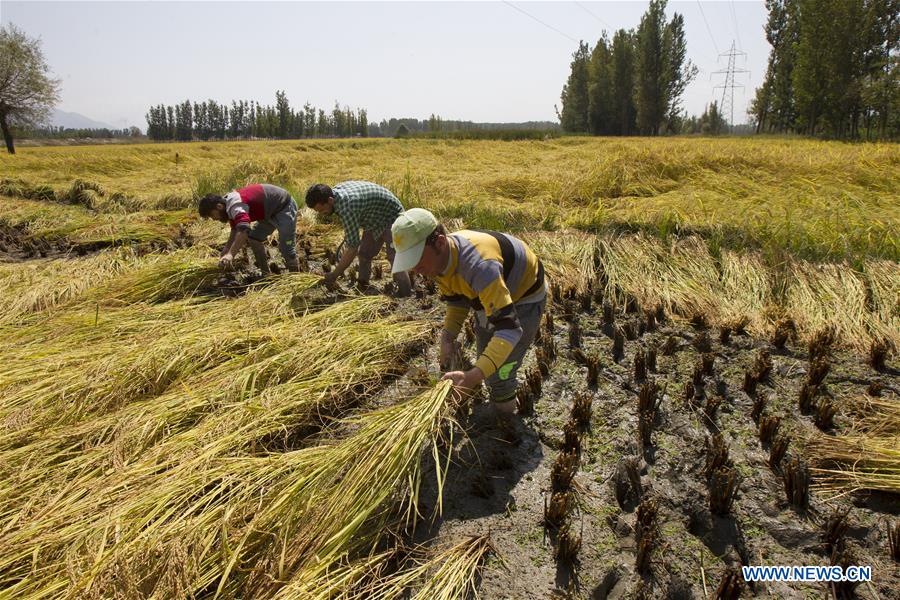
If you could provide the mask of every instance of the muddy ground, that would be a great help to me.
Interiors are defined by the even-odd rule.
[[[599,309],[577,310],[573,320],[581,327],[581,352],[602,358],[596,388],[587,385],[587,368],[573,358],[569,335],[571,327],[558,303],[552,310],[558,353],[530,415],[513,434],[495,426],[488,404],[476,405],[466,424],[468,440],[459,444],[445,487],[443,517],[419,528],[419,541],[451,539],[464,535],[490,532],[498,553],[483,574],[479,592],[486,598],[714,598],[728,567],[739,569],[741,565],[827,565],[832,558],[822,539],[823,524],[834,510],[847,510],[849,527],[841,546],[851,564],[872,565],[873,583],[837,590],[815,583],[771,583],[742,586],[741,597],[813,598],[822,597],[896,598],[900,583],[897,566],[888,555],[886,520],[900,514],[899,498],[886,494],[856,494],[829,502],[813,489],[808,510],[789,505],[780,472],[769,467],[769,450],[761,445],[752,415],[753,400],[741,387],[761,348],[771,352],[772,372],[755,390],[769,399],[764,415],[782,416],[781,431],[792,438],[787,457],[797,454],[802,440],[816,431],[812,416],[801,415],[796,402],[808,368],[807,351],[789,342],[782,351],[742,333],[722,344],[717,330],[669,320],[646,332],[646,315],[615,310],[615,326],[633,327],[634,339],[624,341],[624,357],[613,362],[613,341]],[[577,505],[570,518],[570,530],[582,538],[575,561],[555,560],[558,530],[544,525],[544,512],[551,495],[551,470],[564,442],[564,429],[577,393],[591,394],[593,409],[589,427],[584,433],[574,488]],[[841,398],[865,394],[871,382],[881,382],[886,397],[898,398],[898,371],[890,366],[879,374],[856,355],[834,352],[824,393],[840,404]],[[740,482],[729,514],[719,516],[709,510],[705,446],[713,434],[722,433]],[[639,500],[657,500],[656,540],[643,573],[637,571],[636,510]],[[645,448],[638,438],[638,394],[644,382],[653,380],[662,388],[651,444]],[[713,375],[705,375],[692,407],[684,399],[684,390],[702,353],[694,347],[708,336],[714,358]],[[657,368],[643,381],[635,381],[634,354],[658,347]],[[630,456],[638,468],[640,486],[632,485],[624,467]],[[706,397],[721,400],[711,419],[705,414]],[[677,343],[672,355],[663,355],[662,348],[670,337]],[[849,423],[839,410],[833,432],[838,432]],[[536,358],[531,352],[525,366],[532,369]]]

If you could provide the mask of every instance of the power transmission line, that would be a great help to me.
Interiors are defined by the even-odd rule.
[[[728,65],[727,69],[713,72],[711,76],[715,74],[725,74],[725,84],[715,86],[714,89],[723,88],[721,105],[722,109],[720,114],[730,113],[730,118],[729,123],[733,129],[734,124],[733,109],[733,96],[735,87],[745,88],[743,85],[735,84],[734,75],[740,73],[749,73],[749,70],[735,68],[735,57],[742,55],[746,57],[746,53],[735,49],[735,43],[733,41],[729,52],[721,53],[720,56],[728,56]]]
[[[712,32],[701,5],[700,0],[697,0],[698,8],[699,8],[712,42],[718,56],[719,52],[713,36]]]
[[[586,12],[592,16],[599,22],[609,28],[612,33],[613,28],[611,25],[602,19],[592,11],[579,2],[574,3],[581,8]]]
[[[505,0],[504,3],[532,19],[550,29],[572,41],[576,43],[580,43],[580,41],[575,39],[567,34],[541,20],[520,8]]]

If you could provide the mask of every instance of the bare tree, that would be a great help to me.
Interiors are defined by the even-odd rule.
[[[51,77],[40,46],[40,40],[31,38],[12,24],[0,28],[0,125],[8,152],[12,154],[15,152],[10,126],[37,126],[46,121],[52,108],[58,100],[60,81]]]

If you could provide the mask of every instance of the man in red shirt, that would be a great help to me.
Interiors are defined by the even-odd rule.
[[[295,246],[297,206],[295,201],[287,190],[270,184],[254,184],[231,192],[223,196],[210,194],[201,199],[198,208],[201,217],[229,223],[231,227],[231,235],[220,256],[220,265],[226,267],[231,265],[234,255],[247,244],[251,248],[257,266],[264,276],[269,273],[269,268],[264,243],[270,234],[278,230],[279,249],[289,271],[299,271],[299,265]]]

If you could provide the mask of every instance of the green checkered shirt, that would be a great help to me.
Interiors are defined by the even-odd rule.
[[[396,218],[404,209],[397,197],[387,189],[374,183],[363,181],[347,181],[333,187],[334,203],[334,211],[341,219],[345,231],[344,248],[357,248],[360,243],[360,229],[370,232],[376,239],[383,234],[386,229],[390,228]]]

